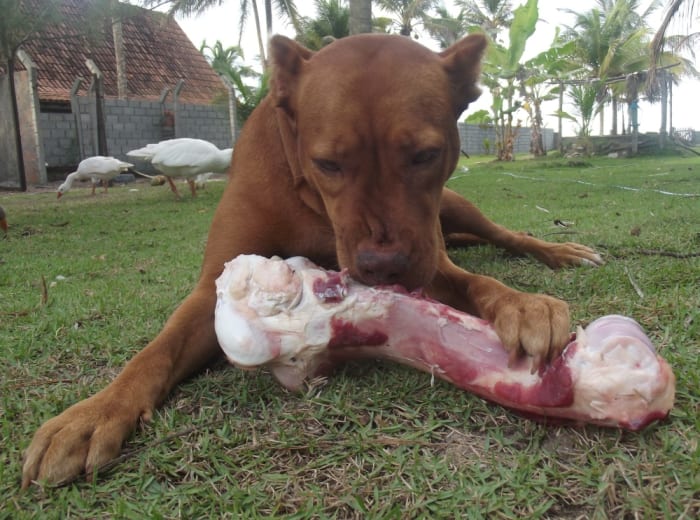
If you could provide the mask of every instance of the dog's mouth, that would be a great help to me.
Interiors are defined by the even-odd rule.
[[[410,291],[424,287],[430,284],[437,270],[439,246],[432,228],[404,208],[400,208],[405,216],[400,223],[390,219],[358,219],[353,223],[352,218],[336,219],[341,222],[350,221],[354,225],[336,226],[336,253],[339,266],[347,270],[352,278],[367,286],[386,286],[399,285]],[[367,212],[361,212],[366,216]]]
[[[373,286],[400,286],[409,291],[419,289],[427,285],[434,275],[435,267],[427,262],[418,262],[415,257],[399,251],[387,251],[367,249],[360,249],[352,256],[351,261],[344,261],[341,257],[340,262],[341,267],[347,270],[351,277],[364,285]]]

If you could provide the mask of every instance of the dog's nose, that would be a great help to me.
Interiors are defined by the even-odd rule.
[[[407,255],[403,253],[394,251],[381,251],[368,249],[358,251],[356,258],[356,267],[362,282],[368,285],[377,285],[394,284],[399,283],[406,272],[409,264],[409,259]]]

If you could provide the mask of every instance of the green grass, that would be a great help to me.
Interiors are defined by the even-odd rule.
[[[556,241],[576,241],[596,247],[606,258],[605,266],[552,271],[530,259],[515,258],[491,247],[452,251],[455,261],[473,271],[490,274],[521,290],[547,292],[570,302],[574,323],[585,323],[602,314],[623,313],[639,320],[677,375],[677,403],[668,421],[637,434],[595,427],[546,427],[529,421],[440,381],[431,386],[429,375],[387,363],[350,364],[325,383],[316,381],[303,395],[289,394],[266,372],[244,372],[221,365],[179,387],[150,423],[135,433],[124,448],[131,454],[104,475],[62,487],[19,491],[22,452],[39,424],[107,384],[127,361],[151,339],[196,281],[208,226],[224,183],[212,183],[197,199],[175,202],[167,188],[116,188],[93,198],[86,189],[71,191],[58,203],[53,193],[0,194],[10,225],[9,238],[0,241],[0,352],[2,359],[0,422],[0,518],[174,518],[287,516],[294,518],[694,518],[700,515],[700,257],[700,198],[665,195],[652,190],[700,194],[700,160],[668,157],[653,159],[597,159],[573,166],[564,159],[497,164],[478,157],[467,161],[469,172],[458,171],[448,185],[466,195],[499,223]],[[556,219],[574,223],[566,229],[553,225]],[[48,300],[42,301],[42,279],[47,283]],[[615,186],[639,187],[642,191],[625,190]]]

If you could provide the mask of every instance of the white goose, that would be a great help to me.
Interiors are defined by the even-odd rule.
[[[157,169],[165,175],[173,192],[179,198],[180,196],[172,178],[185,178],[189,184],[192,196],[196,196],[195,178],[201,174],[212,173],[224,173],[228,168],[231,162],[232,148],[220,150],[213,144],[205,140],[189,138],[178,138],[159,142],[155,144],[149,144],[145,147],[127,152],[127,156],[141,159],[149,162]]]
[[[95,156],[84,159],[80,162],[76,171],[69,173],[64,182],[57,188],[57,197],[61,198],[63,194],[72,188],[74,181],[92,179],[92,195],[94,195],[97,184],[102,183],[104,187],[104,191],[107,192],[108,182],[122,172],[133,166],[132,164],[120,160],[113,157],[99,156]]]

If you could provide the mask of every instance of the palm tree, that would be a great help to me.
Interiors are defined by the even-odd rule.
[[[614,116],[613,125],[616,131],[616,106],[617,98],[611,92],[607,82],[608,79],[638,71],[640,66],[639,57],[645,54],[642,43],[648,35],[649,30],[644,19],[661,6],[661,0],[653,0],[641,14],[637,12],[640,5],[640,0],[597,0],[597,7],[583,13],[578,13],[570,9],[563,9],[575,17],[574,25],[565,29],[564,37],[576,41],[580,60],[589,70],[589,76],[598,80],[598,102],[603,104],[609,100],[614,104],[613,112]],[[600,134],[604,134],[604,111],[600,109]]]
[[[572,115],[565,113],[562,115],[575,122],[578,126],[578,136],[582,137],[586,137],[590,136],[590,127],[594,116],[602,108],[598,100],[598,90],[595,84],[579,84],[574,86],[569,90],[568,95],[576,110],[576,114]]]
[[[266,20],[267,39],[272,36],[273,28],[272,22],[273,18],[273,7],[277,10],[278,14],[290,21],[298,33],[300,29],[298,12],[294,0],[273,0],[264,0],[264,5]],[[257,0],[240,0],[241,17],[239,21],[239,46],[245,25],[251,13],[254,15],[260,56],[264,69],[268,69],[264,41],[259,16],[258,4]],[[221,4],[223,0],[165,0],[165,3],[170,4],[169,14],[173,15],[178,14],[187,16],[200,14],[210,8]],[[143,0],[146,5],[163,5],[162,0]]]
[[[435,9],[437,16],[427,17],[424,21],[424,27],[433,39],[437,41],[441,49],[446,49],[467,34],[469,24],[463,8],[461,9],[456,16],[452,16],[444,6],[440,6]]]
[[[513,19],[512,1],[508,0],[455,0],[455,5],[461,8],[461,12],[468,25],[475,25],[480,27],[493,41],[497,41],[497,37],[500,31],[509,27]]]
[[[300,25],[302,30],[297,35],[297,40],[308,48],[317,50],[324,46],[329,40],[334,39],[341,38],[349,35],[349,27],[350,11],[345,1],[341,0],[315,0],[316,8],[316,18],[301,18]]]
[[[234,87],[237,93],[236,102],[236,124],[242,125],[267,92],[267,84],[266,77],[261,75],[252,68],[243,64],[243,50],[238,45],[224,48],[222,43],[218,41],[213,45],[208,45],[205,40],[201,45],[199,49],[216,72],[227,79]],[[260,86],[251,86],[247,80],[253,79]]]
[[[393,25],[397,26],[401,35],[410,37],[417,36],[414,29],[416,25],[422,25],[429,16],[429,11],[437,6],[437,0],[376,0],[377,5],[394,17],[392,21]]]
[[[689,21],[693,19],[695,14],[697,5],[695,0],[669,0],[665,9],[665,15],[652,40],[651,47],[651,61],[652,67],[650,71],[652,77],[655,72],[655,68],[664,43],[664,38],[671,23],[674,19],[679,18]]]
[[[244,57],[243,50],[238,46],[232,46],[224,48],[222,42],[217,40],[214,45],[208,45],[205,40],[200,46],[199,50],[205,57],[215,71],[220,75],[235,76],[242,78],[259,78],[260,74],[250,67],[243,64]]]

